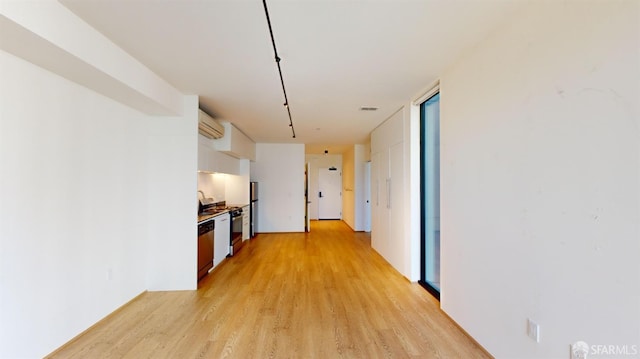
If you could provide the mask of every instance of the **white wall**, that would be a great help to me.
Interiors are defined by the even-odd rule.
[[[149,223],[148,208],[147,117],[4,52],[0,53],[0,224],[0,358],[42,357],[146,289],[145,263]]]
[[[2,287],[0,294],[0,357],[42,357],[145,290],[196,289],[196,209],[197,97],[184,96],[183,116],[161,118],[144,115],[4,52],[0,52],[1,89],[0,98],[0,272]]]
[[[226,196],[225,194],[226,190],[227,174],[219,173],[212,173],[198,172],[198,185],[197,183],[198,190],[202,191],[207,198],[212,198],[216,201],[225,201]]]
[[[9,53],[1,52],[0,161],[0,280],[0,357],[42,357],[145,290],[196,289],[196,210],[197,96],[184,96],[56,1],[38,2],[5,2],[0,5],[0,25],[6,33],[0,47]],[[149,117],[154,114],[170,115],[173,117]]]
[[[235,205],[245,205],[250,203],[250,189],[249,185],[250,179],[250,160],[246,159],[239,159],[239,175],[226,175],[226,191],[225,195],[228,204]]]
[[[180,115],[183,106],[181,93],[160,77],[111,41],[57,1],[1,1],[0,6],[0,25],[2,32],[1,49],[24,59],[34,64],[113,99],[118,102],[150,115]]]
[[[250,203],[249,199],[250,195],[249,190],[249,175],[240,176],[234,175],[227,175],[226,190],[226,200],[229,205],[246,205]]]
[[[342,194],[342,219],[351,229],[355,230],[355,158],[354,147],[352,146],[342,154],[343,163],[342,174],[342,186],[341,190]]]
[[[569,358],[569,344],[582,340],[593,345],[640,345],[640,117],[640,1],[542,2],[530,4],[441,76],[442,193],[442,308],[497,358]],[[541,343],[534,343],[525,333],[527,317],[541,324]]]
[[[303,144],[272,144],[258,143],[256,147],[256,161],[251,163],[251,181],[259,182],[258,219],[258,225],[257,232],[304,232],[304,216],[305,210],[304,183],[305,157]]]
[[[365,188],[365,164],[368,160],[368,145],[356,144],[354,148],[354,223],[355,227],[353,229],[357,231],[365,231],[365,205],[366,197],[364,192]]]
[[[335,167],[342,171],[342,154],[334,155],[319,155],[311,154],[305,156],[305,163],[310,163],[309,184],[309,201],[311,202],[309,205],[309,218],[316,221],[319,217],[319,189],[318,178],[319,180],[318,168],[324,168]]]
[[[343,196],[343,220],[355,231],[363,231],[365,226],[364,211],[365,198],[364,189],[364,166],[366,162],[365,157],[365,151],[368,150],[367,145],[357,144],[343,153],[343,186],[342,190]]]
[[[147,290],[197,290],[197,205],[198,101],[197,95],[184,96],[182,116],[172,117],[148,117],[146,132],[148,144],[147,170],[148,206],[149,227],[146,254],[148,259],[147,276]]]

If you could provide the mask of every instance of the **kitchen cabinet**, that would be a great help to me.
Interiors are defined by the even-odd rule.
[[[403,120],[403,111],[400,111],[393,116],[371,133],[371,199],[372,203],[371,246],[388,261],[391,265],[404,274],[405,250],[404,227],[404,161]]]
[[[243,207],[242,208],[243,213],[242,224],[242,241],[250,239],[250,206],[248,205]]]
[[[214,256],[213,260],[214,264],[214,268],[221,262],[226,258],[229,253],[230,237],[230,213],[225,213],[215,217],[214,252]]]
[[[207,138],[199,134],[198,137],[198,171],[224,173],[236,175],[240,175],[241,173],[239,160],[219,151],[215,150],[213,142],[214,140]]]
[[[213,140],[214,147],[216,150],[227,154],[238,159],[248,159],[255,162],[256,156],[256,145],[250,138],[232,124],[223,120],[221,123],[225,129],[225,134],[222,138]]]

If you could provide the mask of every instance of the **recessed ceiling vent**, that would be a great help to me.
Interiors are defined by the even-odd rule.
[[[360,107],[360,111],[377,111],[378,109],[378,107],[364,106],[362,107]]]

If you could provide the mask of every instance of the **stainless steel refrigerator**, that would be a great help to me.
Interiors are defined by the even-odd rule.
[[[250,236],[251,238],[255,237],[257,227],[258,219],[257,209],[258,209],[258,182],[250,182]]]

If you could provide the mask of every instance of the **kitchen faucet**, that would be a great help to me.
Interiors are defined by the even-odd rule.
[[[199,190],[197,192],[202,195],[202,196],[203,201],[206,197],[203,191]]]

